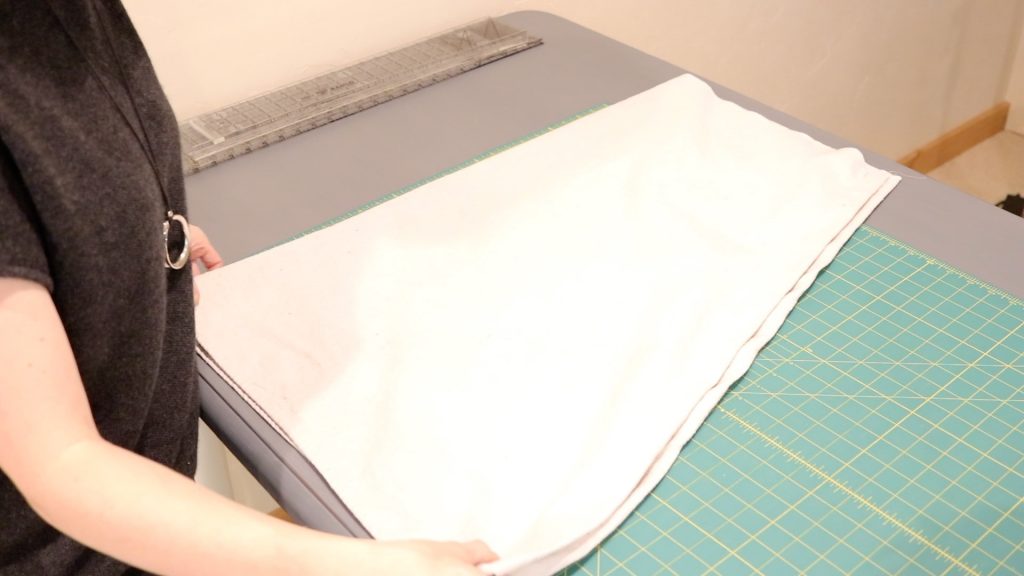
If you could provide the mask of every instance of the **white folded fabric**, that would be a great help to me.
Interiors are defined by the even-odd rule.
[[[715,96],[708,86],[692,76],[682,76],[380,205],[343,222],[200,277],[203,304],[197,309],[198,343],[227,379],[310,460],[359,519],[378,538],[485,539],[503,558],[490,568],[499,573],[547,574],[571,563],[606,537],[655,485],[731,383],[741,376],[818,273],[899,179],[868,165],[854,149],[835,150]]]

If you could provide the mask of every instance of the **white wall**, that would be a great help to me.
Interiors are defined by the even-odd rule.
[[[233,491],[229,474],[224,446],[218,441],[213,433],[204,423],[200,422],[196,480],[219,493],[226,495],[232,495]]]
[[[179,0],[175,2],[123,0],[151,54],[172,104],[181,118],[192,116],[482,17],[526,9],[544,10],[559,14],[743,92],[891,157],[906,153],[1004,98],[1024,6],[1024,0],[447,0],[417,3],[406,0],[342,1],[320,0]]]
[[[1007,123],[1007,129],[1015,132],[1024,135],[1024,21],[1018,31],[1016,55],[1010,68],[1006,98],[1011,104],[1009,117]]]
[[[206,425],[201,422],[199,433],[198,465],[195,480],[216,492],[233,499],[251,508],[264,512],[268,512],[277,508],[277,504],[247,471],[244,467],[226,448]]]

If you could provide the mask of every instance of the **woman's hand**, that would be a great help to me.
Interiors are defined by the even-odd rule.
[[[189,224],[190,246],[190,256],[193,278],[203,272],[199,266],[200,261],[206,270],[213,270],[224,265],[222,258],[210,242],[207,236],[203,230],[197,226]],[[193,289],[194,305],[198,305],[200,300],[200,294],[193,279]]]
[[[381,562],[379,574],[409,574],[439,576],[482,576],[486,573],[479,569],[478,565],[495,561],[499,558],[487,545],[478,540],[466,542],[442,542],[419,540],[407,541],[381,541],[376,555]]]

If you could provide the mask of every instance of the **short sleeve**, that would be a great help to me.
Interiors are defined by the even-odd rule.
[[[53,286],[46,255],[40,219],[25,185],[10,153],[4,144],[0,141],[0,277],[16,277],[38,282],[52,292]]]

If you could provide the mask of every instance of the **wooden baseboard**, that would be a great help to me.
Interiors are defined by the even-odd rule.
[[[901,158],[899,162],[913,169],[923,173],[931,171],[1004,129],[1006,125],[1009,109],[1009,103],[1004,101],[996,104],[987,110],[949,131],[922,147]]]

